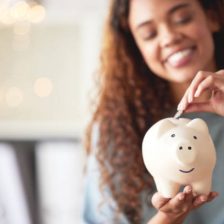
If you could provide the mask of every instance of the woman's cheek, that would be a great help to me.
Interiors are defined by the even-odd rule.
[[[157,63],[158,59],[158,51],[156,47],[155,48],[155,44],[150,44],[150,46],[146,46],[141,50],[143,57],[146,63],[147,62],[151,64],[156,63]]]
[[[191,27],[191,29],[190,27],[188,32],[190,35],[190,33],[192,34],[192,38],[201,42],[205,37],[211,35],[211,32],[208,27],[207,24],[203,24],[203,23],[201,24],[197,24]]]

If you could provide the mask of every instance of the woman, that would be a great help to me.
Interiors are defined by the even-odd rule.
[[[224,222],[223,188],[221,180],[224,176],[224,166],[220,162],[224,157],[224,141],[220,133],[224,128],[224,75],[223,50],[224,4],[222,0],[113,0],[105,32],[105,38],[103,43],[100,74],[101,78],[100,95],[97,107],[87,133],[87,145],[89,156],[87,167],[84,219],[86,223],[147,223],[152,224],[183,223],[185,219],[187,223],[220,224]],[[221,195],[213,201],[218,194],[214,191],[207,195],[193,196],[191,186],[187,186],[173,198],[169,199],[161,197],[158,193],[152,195],[155,191],[153,180],[147,172],[143,163],[141,151],[141,145],[143,137],[149,127],[160,119],[174,115],[177,105],[179,110],[187,112],[198,112],[183,115],[190,118],[201,117],[207,122],[216,145],[218,161],[215,169],[213,186]],[[148,202],[152,196],[152,205]],[[202,110],[205,113],[197,113]]]

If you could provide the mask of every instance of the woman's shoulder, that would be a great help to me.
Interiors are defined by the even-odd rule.
[[[216,114],[215,113],[203,112],[199,112],[195,113],[191,113],[183,114],[183,117],[186,118],[192,119],[196,118],[200,118],[204,120],[206,122],[211,133],[212,135],[214,131],[214,130],[219,129],[224,129],[224,117]],[[215,133],[213,134],[216,134],[216,130]]]

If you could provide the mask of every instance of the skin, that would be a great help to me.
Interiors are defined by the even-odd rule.
[[[158,211],[156,215],[153,218],[148,221],[148,224],[181,224],[191,210],[198,208],[204,204],[211,201],[218,196],[218,192],[212,192],[211,191],[209,195],[201,195],[195,196],[193,195],[191,185],[190,187],[189,185],[184,188],[183,192],[179,192],[174,198],[163,198],[158,192],[153,195],[152,200],[152,204]]]
[[[224,116],[224,70],[221,70],[214,73],[213,72],[201,71],[198,72],[190,85],[186,91],[178,106],[178,110],[189,112],[205,111],[208,112],[216,113],[222,116]],[[208,98],[198,102],[197,99],[198,98],[205,92],[209,92],[210,93],[210,97]]]
[[[133,35],[146,63],[153,72],[160,77],[169,81],[177,101],[181,98],[191,82],[196,73],[201,70],[210,71],[215,71],[216,67],[214,57],[214,45],[212,37],[212,33],[218,29],[217,24],[209,19],[211,17],[206,15],[201,6],[197,0],[171,0],[167,1],[161,0],[132,0],[130,6],[129,21],[129,25]],[[175,66],[170,62],[171,57],[176,51],[193,49],[190,55],[183,60],[181,66],[180,64]]]
[[[197,0],[171,0],[167,1],[163,0],[131,0],[130,4],[129,19],[129,27],[146,63],[154,74],[168,81],[172,90],[173,96],[177,103],[179,102],[178,109],[186,112],[195,111],[205,111],[214,112],[224,116],[224,70],[216,72],[216,65],[214,57],[214,44],[212,34],[219,29],[219,25],[216,21],[209,19],[212,18],[208,13],[204,11],[200,4]],[[183,191],[179,193],[173,198],[163,198],[158,192],[153,196],[152,201],[153,206],[158,210],[157,214],[147,223],[150,224],[168,223],[176,224],[182,223],[190,211],[201,206],[206,203],[211,201],[219,194],[216,192],[212,192],[208,195],[193,195],[191,186],[186,186]],[[177,56],[176,52],[182,52]]]

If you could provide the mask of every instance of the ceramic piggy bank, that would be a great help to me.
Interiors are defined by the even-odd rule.
[[[191,120],[184,118],[177,119],[173,118],[168,118],[161,120],[155,124],[149,129],[144,137],[142,147],[143,155],[143,159],[146,167],[153,177],[158,191],[165,197],[174,197],[179,191],[181,186],[191,184],[194,194],[208,194],[211,189],[212,175],[216,160],[216,154],[214,145],[209,133],[206,123],[201,119],[195,119]]]

